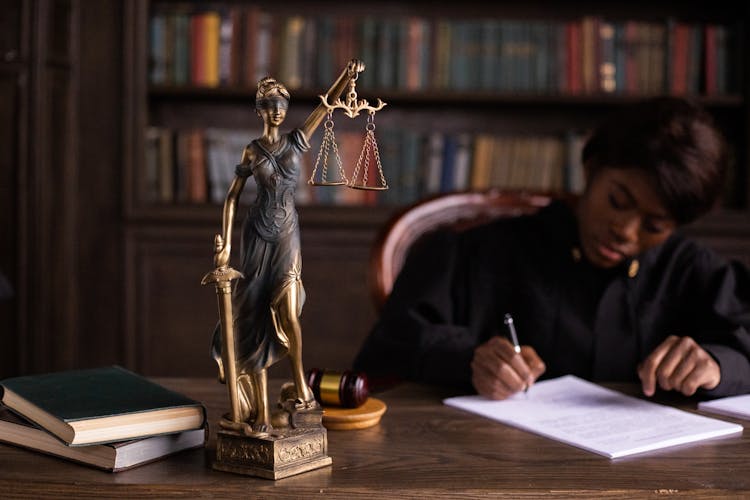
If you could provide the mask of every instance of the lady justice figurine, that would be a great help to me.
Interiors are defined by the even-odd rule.
[[[294,416],[308,412],[323,414],[306,382],[302,361],[302,342],[299,318],[305,297],[301,274],[301,256],[298,217],[294,202],[294,196],[301,170],[301,157],[309,148],[309,138],[331,110],[326,99],[337,99],[348,85],[352,86],[365,64],[357,60],[351,60],[318,106],[309,116],[301,127],[284,134],[278,131],[287,114],[290,95],[283,84],[270,77],[258,81],[255,107],[264,124],[263,135],[245,147],[223,207],[222,233],[215,238],[214,269],[203,278],[203,284],[214,283],[219,297],[220,321],[213,335],[211,352],[219,367],[219,377],[227,386],[232,410],[219,421],[225,437],[231,435],[235,438],[275,438],[287,431],[274,429],[267,385],[267,368],[287,355],[290,361],[294,387],[290,420],[294,425]],[[242,228],[239,272],[229,267],[233,227],[238,200],[249,176],[254,177],[257,187],[257,197],[250,206]],[[222,442],[217,444],[217,461],[227,463],[231,461],[221,451]],[[226,453],[237,455],[237,449],[247,443],[245,439],[242,445],[233,444]],[[221,469],[252,473],[225,467]],[[233,291],[231,280],[237,280]]]

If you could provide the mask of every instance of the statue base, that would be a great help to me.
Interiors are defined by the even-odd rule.
[[[295,427],[274,428],[270,433],[259,436],[248,436],[241,432],[224,429],[217,431],[216,458],[213,464],[214,469],[222,471],[254,476],[276,480],[331,465],[333,460],[327,454],[327,430],[322,425],[322,409],[299,411],[293,420]]]

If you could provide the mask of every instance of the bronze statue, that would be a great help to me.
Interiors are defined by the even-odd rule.
[[[302,126],[284,134],[278,131],[286,116],[290,95],[282,83],[268,77],[258,82],[256,97],[256,112],[264,121],[263,135],[249,144],[245,149],[224,203],[222,233],[216,237],[214,263],[216,270],[206,276],[203,283],[215,282],[220,296],[221,321],[215,330],[212,345],[212,355],[219,365],[219,378],[228,384],[232,412],[221,421],[222,428],[243,432],[247,436],[268,434],[273,428],[269,404],[266,369],[286,355],[289,356],[296,393],[295,410],[313,409],[319,406],[306,382],[302,362],[302,342],[299,318],[305,299],[305,293],[301,277],[301,256],[298,219],[294,201],[294,195],[301,169],[301,157],[309,148],[309,138],[326,116],[327,108],[322,103],[311,113]],[[257,198],[250,206],[243,226],[239,273],[229,267],[233,226],[238,199],[249,176],[254,176],[258,189]],[[325,96],[336,99],[364,67],[361,61],[351,60]],[[235,278],[237,282],[229,300],[231,282]]]

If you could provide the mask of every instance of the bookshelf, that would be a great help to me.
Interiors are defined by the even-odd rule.
[[[236,124],[237,103],[253,103],[255,82],[269,73],[286,82],[299,105],[311,109],[317,94],[353,55],[365,60],[369,67],[359,78],[360,92],[384,93],[405,114],[384,112],[380,129],[383,158],[390,174],[392,189],[381,196],[367,198],[342,190],[309,189],[303,181],[298,191],[298,205],[341,205],[402,206],[434,192],[499,187],[581,191],[581,174],[577,154],[590,124],[584,114],[626,104],[636,98],[663,93],[698,96],[710,107],[726,110],[742,108],[741,26],[734,16],[697,17],[686,7],[624,15],[615,7],[564,15],[552,7],[531,12],[504,12],[505,4],[481,15],[471,11],[448,12],[442,2],[434,14],[423,13],[423,2],[383,3],[379,12],[327,12],[325,2],[289,10],[271,5],[207,2],[190,5],[163,0],[151,3],[147,13],[147,89],[149,108],[145,170],[135,192],[142,202],[153,204],[220,203],[233,174],[229,165],[248,137],[258,136],[258,120],[246,112]],[[339,141],[345,161],[354,162],[362,133],[350,125]],[[529,126],[503,130],[505,119],[494,116],[518,108],[534,119]],[[560,120],[546,130],[539,125],[546,106],[562,111]],[[466,106],[489,108],[484,114],[471,109],[469,123],[452,123]],[[201,144],[199,167],[191,163],[191,144]],[[726,202],[731,206],[744,203],[744,194],[734,191]],[[202,122],[194,123],[196,99],[209,108],[200,110]],[[441,110],[435,119],[427,119],[433,110]],[[586,113],[579,113],[582,102],[588,104]]]
[[[747,259],[750,236],[748,228],[750,121],[748,79],[741,59],[747,48],[748,7],[720,0],[711,10],[685,2],[503,2],[397,2],[357,3],[344,9],[336,2],[189,2],[139,0],[125,4],[125,133],[123,191],[126,233],[126,331],[128,357],[141,372],[157,375],[186,372],[197,363],[210,374],[204,350],[189,350],[181,364],[163,368],[148,352],[151,344],[184,342],[158,311],[182,311],[176,327],[192,338],[206,338],[215,314],[211,293],[194,288],[195,280],[173,276],[192,268],[197,276],[210,265],[211,241],[220,224],[222,189],[211,177],[210,159],[201,166],[203,191],[191,198],[181,175],[179,145],[192,130],[235,144],[218,156],[225,159],[240,156],[242,137],[254,138],[261,125],[253,110],[255,82],[260,74],[271,73],[287,84],[293,96],[286,126],[299,124],[350,57],[360,57],[368,66],[357,87],[361,98],[381,98],[390,105],[377,115],[377,132],[386,176],[393,189],[368,201],[343,195],[347,188],[302,188],[298,200],[303,241],[304,279],[309,295],[302,317],[307,367],[345,368],[375,317],[367,295],[365,272],[370,245],[379,226],[404,205],[433,192],[495,186],[577,191],[581,184],[575,154],[588,129],[609,112],[646,96],[661,93],[683,94],[698,98],[717,118],[734,149],[735,164],[722,212],[691,230],[727,254]],[[210,62],[189,47],[204,38],[203,23],[217,36],[209,44]],[[336,120],[337,137],[355,137],[362,125]],[[352,277],[341,290],[330,291],[331,275]],[[177,305],[166,298],[170,290],[191,296]],[[450,156],[453,173],[445,173],[447,143],[459,154]],[[309,158],[314,161],[321,133],[318,129]],[[204,69],[204,74],[191,74],[191,64]],[[180,61],[163,56],[180,52]],[[158,161],[169,157],[167,171]],[[224,24],[241,27],[227,33]],[[160,265],[174,273],[158,273]]]

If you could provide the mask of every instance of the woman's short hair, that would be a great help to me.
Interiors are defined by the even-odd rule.
[[[583,148],[582,159],[590,179],[602,168],[636,168],[646,171],[653,176],[656,189],[667,209],[678,224],[683,224],[693,221],[713,208],[722,194],[729,158],[726,142],[710,114],[695,103],[685,99],[674,97],[655,97],[627,106],[620,112],[612,116],[595,129]]]

